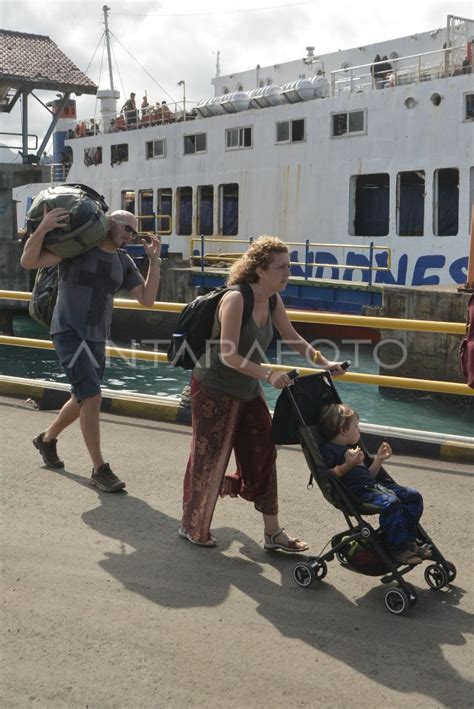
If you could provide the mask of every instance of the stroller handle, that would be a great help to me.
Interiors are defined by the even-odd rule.
[[[351,360],[345,360],[340,365],[343,370],[347,370],[351,365],[352,364]],[[330,368],[329,372],[332,373],[336,370]]]
[[[292,380],[294,380],[299,377],[300,373],[300,369],[294,369],[287,372],[287,376]],[[351,360],[345,360],[340,365],[343,370],[347,370],[351,365],[352,364]],[[336,369],[328,369],[329,373],[333,373]]]

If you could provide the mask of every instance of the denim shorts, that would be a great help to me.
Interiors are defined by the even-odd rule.
[[[72,329],[52,335],[53,344],[60,362],[71,385],[71,391],[78,402],[101,393],[101,381],[103,377],[105,366],[105,342],[95,342],[83,340]]]

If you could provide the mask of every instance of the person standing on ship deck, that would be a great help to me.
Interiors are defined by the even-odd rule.
[[[248,250],[231,267],[227,285],[246,284],[253,294],[253,314],[243,326],[244,296],[237,290],[230,291],[223,296],[215,315],[210,351],[203,354],[193,370],[191,386],[192,428],[193,434],[190,454],[184,481],[183,514],[179,535],[190,542],[203,546],[216,546],[210,527],[218,497],[228,495],[252,501],[256,509],[263,514],[265,548],[301,552],[309,548],[305,542],[291,537],[279,526],[278,515],[276,449],[271,439],[271,417],[259,382],[264,381],[281,390],[292,383],[287,373],[274,371],[267,365],[262,365],[264,354],[272,339],[274,326],[294,351],[309,359],[322,369],[331,369],[336,376],[345,373],[339,363],[330,362],[296,332],[289,320],[279,293],[286,287],[290,273],[290,259],[287,245],[276,237],[263,236],[254,241]],[[237,464],[237,472],[226,476],[226,469],[233,449]]]
[[[52,230],[66,226],[70,217],[65,209],[55,208],[48,212],[45,207],[44,216],[40,224],[27,240],[20,263],[26,270],[59,265],[59,284],[57,301],[54,309],[51,326],[52,341],[59,359],[71,384],[71,396],[47,430],[37,436],[33,442],[48,468],[64,468],[64,463],[58,458],[56,446],[58,435],[79,418],[83,437],[93,464],[91,484],[106,492],[115,492],[124,488],[125,484],[115,475],[102,455],[100,436],[101,383],[105,365],[105,345],[110,333],[114,294],[123,288],[144,306],[151,307],[155,300],[160,280],[160,239],[153,236],[150,244],[141,240],[150,263],[146,281],[128,254],[119,250],[137,234],[138,220],[132,213],[122,210],[115,211],[108,218],[108,230],[103,242],[78,256],[63,260],[43,247],[45,235]]]
[[[132,92],[128,100],[124,104],[121,110],[124,114],[126,122],[127,128],[128,129],[137,127],[137,122],[138,116],[136,104],[135,99],[136,94]]]

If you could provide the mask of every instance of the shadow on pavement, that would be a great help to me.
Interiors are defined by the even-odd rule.
[[[345,664],[382,685],[406,694],[416,693],[430,697],[446,706],[466,706],[470,683],[456,672],[443,655],[445,645],[465,645],[464,634],[472,629],[472,618],[457,606],[464,592],[459,586],[439,592],[418,588],[418,603],[407,616],[395,617],[384,609],[383,588],[377,579],[373,579],[373,587],[354,603],[343,594],[350,591],[352,573],[347,571],[343,593],[326,581],[302,590],[293,583],[291,572],[296,557],[277,553],[269,554],[243,532],[227,527],[214,530],[218,541],[218,548],[197,548],[177,536],[179,520],[160,512],[138,498],[99,493],[100,505],[82,515],[83,521],[95,531],[122,543],[122,553],[108,553],[99,565],[126,588],[161,606],[173,608],[216,607],[224,603],[233,585],[257,603],[257,612],[286,637],[297,639]],[[281,585],[263,576],[264,564],[270,564],[281,573]],[[224,553],[236,542],[240,545],[240,557]],[[84,479],[67,473],[68,477],[82,483]],[[130,553],[125,544],[135,550]]]

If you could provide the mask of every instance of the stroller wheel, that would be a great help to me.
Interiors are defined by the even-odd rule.
[[[297,585],[301,587],[306,588],[310,586],[315,578],[315,574],[312,567],[307,563],[299,562],[293,569],[293,577]]]
[[[386,607],[392,614],[400,615],[406,612],[410,605],[410,601],[406,592],[401,588],[390,588],[385,592],[384,600]]]
[[[427,583],[431,588],[436,590],[440,589],[449,583],[450,579],[449,576],[449,572],[442,566],[438,564],[432,564],[425,568],[424,577]]]
[[[457,572],[456,568],[454,564],[448,561],[445,567],[444,567],[447,572],[449,580],[449,583],[452,583],[456,577],[457,573]]]
[[[411,584],[405,582],[403,586],[403,589],[407,594],[410,606],[414,606],[416,604],[417,600],[417,593],[415,587]]]
[[[349,563],[347,558],[344,554],[343,552],[336,552],[336,554],[335,555],[339,563],[343,566],[348,566]]]
[[[325,561],[321,560],[322,561],[314,561],[311,565],[315,576],[318,580],[322,580],[327,574],[327,565]]]
[[[345,551],[347,551],[348,547],[342,547],[339,551],[335,552],[335,556],[339,563],[344,566],[348,566],[348,560]],[[332,549],[339,545],[344,536],[348,536],[345,532],[337,535],[333,537],[331,541],[331,545]]]

